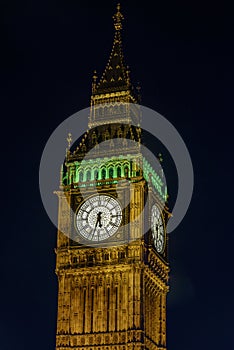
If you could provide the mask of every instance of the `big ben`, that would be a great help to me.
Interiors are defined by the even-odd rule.
[[[114,25],[114,39],[109,59],[103,74],[99,77],[94,73],[93,79],[90,114],[87,118],[88,130],[73,148],[67,150],[66,158],[61,170],[60,190],[57,192],[59,200],[57,255],[56,271],[58,278],[58,302],[56,350],[70,349],[89,350],[166,349],[166,297],[168,290],[168,275],[169,271],[167,254],[168,244],[166,228],[169,213],[165,205],[166,187],[162,176],[146,158],[142,146],[142,131],[140,127],[141,116],[139,90],[134,88],[131,82],[129,69],[124,60],[121,35],[123,18],[119,4],[113,17]],[[67,211],[67,203],[71,209]],[[65,230],[69,235],[64,234]]]

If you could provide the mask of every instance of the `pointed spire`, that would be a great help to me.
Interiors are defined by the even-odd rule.
[[[122,24],[124,17],[120,11],[120,3],[117,6],[117,11],[113,17],[115,30],[114,39],[112,50],[110,55],[109,60],[103,73],[98,83],[95,82],[95,89],[93,90],[93,94],[100,94],[104,93],[121,91],[125,90],[129,90],[131,86],[129,72],[129,68],[125,65],[124,60],[122,46],[122,40],[121,36]]]
[[[117,6],[117,12],[113,17],[115,30],[118,31],[120,31],[122,28],[122,22],[124,18],[124,17],[120,11],[120,3],[118,3]]]

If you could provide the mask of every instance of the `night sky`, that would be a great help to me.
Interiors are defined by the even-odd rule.
[[[232,181],[233,141],[233,12],[225,2],[179,1],[132,1],[122,2],[122,11],[125,17],[123,34],[125,58],[130,67],[133,83],[140,82],[142,89],[142,104],[155,110],[163,115],[176,127],[188,147],[194,167],[195,183],[193,198],[187,214],[181,224],[170,236],[171,290],[168,297],[168,322],[167,337],[169,350],[234,349],[233,325],[234,304],[233,259],[233,185]],[[51,0],[29,1],[3,0],[1,52],[1,83],[2,198],[1,202],[2,214],[1,247],[0,255],[1,273],[0,350],[49,350],[55,347],[57,284],[55,270],[56,229],[50,221],[41,202],[38,181],[38,173],[41,154],[48,138],[55,128],[66,118],[83,108],[89,107],[93,70],[97,69],[99,74],[103,71],[112,46],[113,34],[112,16],[116,6],[116,1],[99,1]]]

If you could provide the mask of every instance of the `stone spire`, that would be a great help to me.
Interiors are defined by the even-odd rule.
[[[122,46],[122,36],[121,38],[122,23],[124,18],[120,10],[120,3],[117,6],[117,11],[113,16],[115,32],[114,36],[114,40],[110,56],[108,62],[99,82],[95,86],[95,90],[94,88],[93,94],[100,94],[125,90],[129,90],[131,86],[129,75],[129,70],[124,61]]]

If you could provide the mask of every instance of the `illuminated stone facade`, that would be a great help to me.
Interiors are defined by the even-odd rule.
[[[131,84],[129,71],[124,62],[121,44],[122,15],[118,6],[114,19],[115,33],[113,46],[107,66],[99,82],[95,72],[93,80],[90,117],[88,123],[89,128],[75,150],[67,152],[65,163],[62,168],[60,189],[57,193],[59,200],[57,255],[56,271],[58,278],[58,304],[56,350],[86,350],[166,349],[166,296],[168,289],[167,239],[166,232],[162,251],[159,255],[154,247],[151,232],[151,207],[156,203],[161,213],[164,229],[168,218],[168,211],[164,204],[167,193],[163,179],[153,168],[141,153],[141,138],[139,96]],[[94,187],[101,194],[117,198],[123,207],[122,222],[116,233],[107,240],[102,242],[83,243],[75,226],[76,214],[85,200],[82,195],[81,188],[85,188],[86,194],[92,196]],[[104,141],[108,141],[106,148],[100,148],[99,144]],[[131,127],[132,120],[138,127]],[[69,237],[62,233],[69,232]],[[134,104],[130,109],[128,103]],[[134,142],[128,143],[126,139]],[[121,181],[121,186],[116,190]]]

